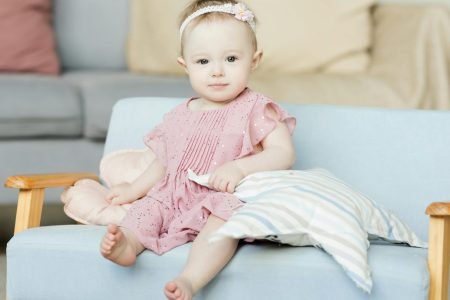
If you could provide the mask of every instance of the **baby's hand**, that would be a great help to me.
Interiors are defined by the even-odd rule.
[[[224,164],[217,169],[213,172],[209,179],[208,184],[210,188],[220,192],[224,192],[233,193],[237,185],[245,176],[244,172],[240,169],[234,161],[232,161]]]
[[[132,191],[131,184],[127,183],[123,183],[111,187],[109,192],[106,196],[106,200],[112,204],[117,205],[129,203],[134,201],[138,199],[134,199]]]

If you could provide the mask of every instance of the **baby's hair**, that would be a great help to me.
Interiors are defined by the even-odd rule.
[[[182,23],[191,15],[200,9],[210,6],[222,5],[227,4],[237,4],[240,2],[233,0],[195,0],[188,5],[182,12],[179,19],[179,27],[181,27]],[[199,16],[194,19],[190,22],[189,26],[195,26],[203,21],[208,20],[218,19],[233,18],[233,16],[227,13],[217,12],[211,12]],[[255,33],[252,29],[251,32],[252,45],[253,45],[255,52],[257,49],[257,41]],[[181,43],[181,55],[183,55],[183,48],[184,42],[183,38],[184,34],[180,37]]]

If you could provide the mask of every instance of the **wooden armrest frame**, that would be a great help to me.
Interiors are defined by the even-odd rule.
[[[450,259],[450,202],[436,202],[429,205],[426,210],[426,214],[430,215],[429,234],[428,265],[430,275],[429,292],[429,300],[447,300],[448,294],[449,265]]]
[[[81,179],[88,179],[99,180],[96,174],[90,173],[55,173],[51,174],[44,174],[22,175],[11,176],[6,179],[4,186],[10,188],[18,188],[19,192],[14,233],[15,234],[29,228],[40,226],[43,205],[45,188],[56,187],[65,187],[73,185],[77,181]]]

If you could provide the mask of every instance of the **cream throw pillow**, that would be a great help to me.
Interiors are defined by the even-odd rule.
[[[254,12],[257,18],[257,32],[259,45],[264,52],[263,61],[258,71],[261,75],[277,73],[296,73],[318,71],[340,73],[358,72],[365,70],[369,61],[367,50],[370,46],[371,34],[370,7],[376,0],[287,0],[283,1],[263,0],[249,0],[244,1]],[[131,4],[130,27],[128,50],[128,64],[131,71],[144,73],[171,74],[184,74],[183,70],[177,64],[176,59],[179,53],[178,18],[179,14],[191,0],[133,0]]]
[[[246,239],[264,239],[294,246],[303,246],[312,245],[322,249],[331,255],[358,287],[370,294],[372,287],[372,278],[367,253],[369,239],[380,239],[395,243],[404,243],[416,247],[427,247],[427,243],[423,242],[406,224],[391,212],[357,191],[325,169],[310,169],[308,170],[285,170],[258,172],[245,177],[236,188],[234,195],[245,203],[217,230],[210,235],[211,242],[225,238]],[[200,184],[207,184],[209,175],[197,176],[190,171],[189,178]]]

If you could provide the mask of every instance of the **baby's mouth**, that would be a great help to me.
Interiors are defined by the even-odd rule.
[[[213,84],[209,84],[208,86],[214,89],[222,89],[228,86],[228,84],[226,83],[211,83]]]

